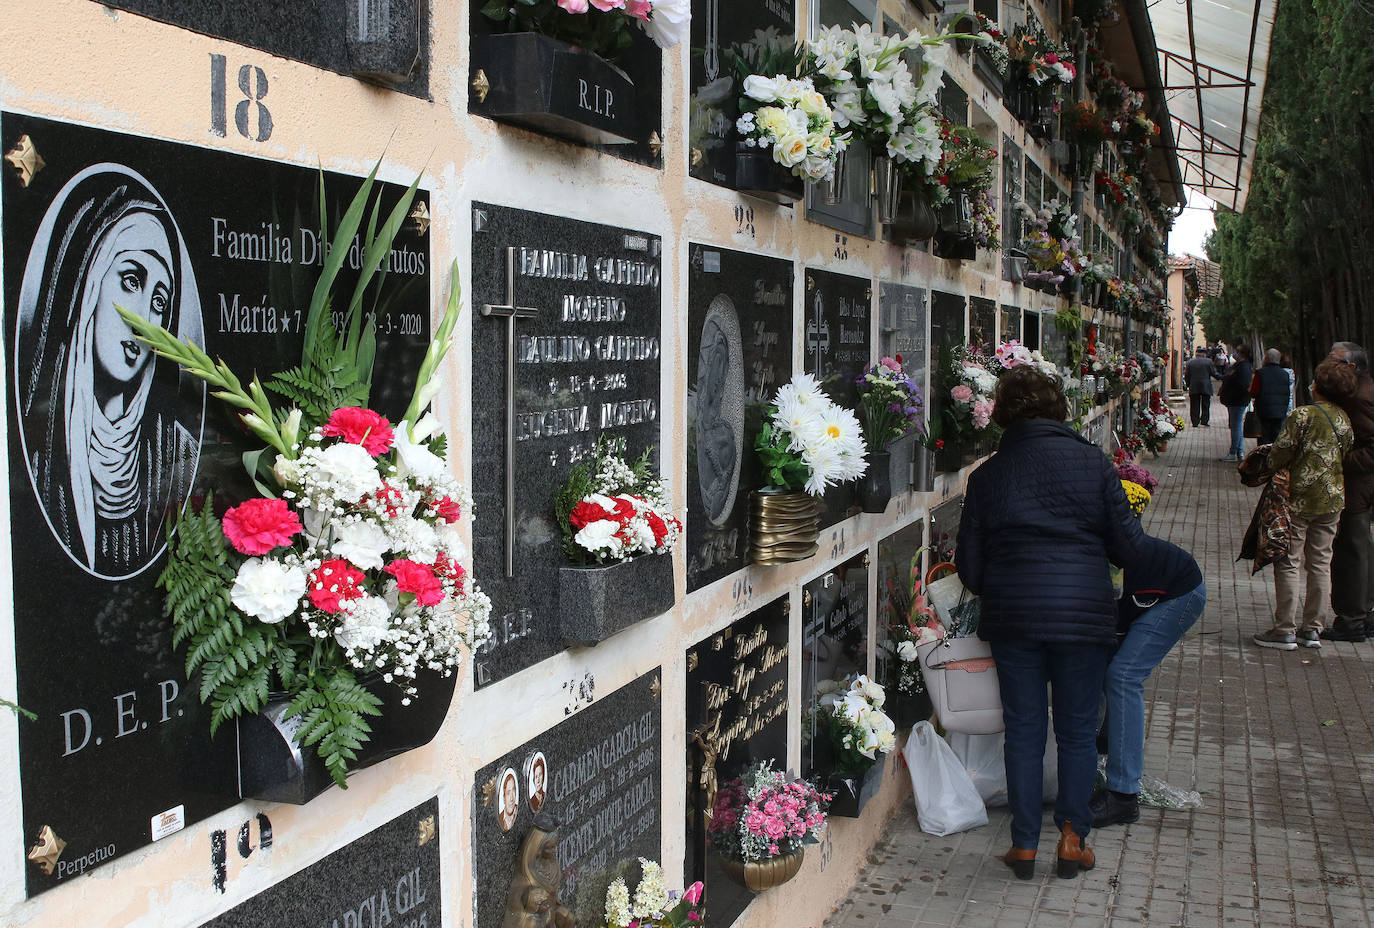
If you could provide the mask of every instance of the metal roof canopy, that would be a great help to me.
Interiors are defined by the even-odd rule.
[[[1224,207],[1238,211],[1244,209],[1256,145],[1272,28],[1277,0],[1150,0],[1147,4],[1157,43],[1164,90],[1185,184]]]

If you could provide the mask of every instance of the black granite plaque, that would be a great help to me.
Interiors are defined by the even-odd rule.
[[[104,5],[122,9],[210,36],[214,36],[317,67],[381,83],[414,96],[428,97],[429,4],[421,0],[316,0],[310,3],[266,2],[249,5],[210,0],[103,0]],[[243,100],[253,107],[266,93],[265,79],[249,73],[239,94],[236,71],[229,75],[230,112]],[[271,63],[263,57],[257,64],[265,66]]]
[[[751,893],[725,875],[706,838],[709,795],[717,785],[727,783],[757,761],[771,759],[778,770],[786,767],[788,712],[789,597],[782,597],[735,621],[724,630],[701,641],[687,651],[687,855],[684,882],[704,881],[707,924],[725,926],[734,922],[753,898]]]
[[[311,925],[326,928],[362,928],[368,926],[399,928],[441,928],[443,921],[439,812],[437,797],[431,799],[381,826],[210,921],[202,928],[276,928]]]
[[[482,768],[477,774],[472,802],[476,881],[475,928],[500,928],[512,898],[518,908],[525,889],[534,888],[547,894],[580,925],[601,925],[604,918],[605,890],[622,864],[640,857],[661,862],[661,784],[662,780],[660,672],[656,669],[597,701],[534,739]],[[550,913],[547,925],[564,924]]]
[[[1069,364],[1069,336],[1073,333],[1066,332],[1058,323],[1054,313],[1041,313],[1040,318],[1040,334],[1042,349],[1042,353],[1046,359],[1062,366]]]
[[[558,623],[558,568],[566,563],[553,503],[574,465],[592,451],[599,436],[626,441],[628,460],[659,444],[660,356],[660,239],[639,232],[477,202],[473,211],[473,492],[481,519],[474,523],[474,564],[493,605],[493,638],[478,652],[474,665],[476,687],[482,687],[564,650]],[[514,339],[514,426],[507,423],[507,353]],[[514,455],[514,506],[507,516],[507,441]],[[507,565],[507,539],[513,539],[513,561]],[[512,328],[508,306],[519,309]],[[508,279],[508,261],[513,269],[513,294]],[[498,307],[484,317],[484,306]]]
[[[735,187],[736,123],[740,90],[734,82],[728,50],[756,40],[760,32],[775,34],[785,43],[793,42],[795,34],[794,0],[692,0],[690,81],[691,87],[688,140],[691,149],[690,176],[728,187]]]
[[[805,333],[804,370],[817,378],[828,396],[839,405],[857,412],[859,392],[856,380],[870,364],[870,348],[872,285],[868,279],[809,268],[805,271],[803,310]],[[831,487],[824,495],[820,526],[825,528],[861,511],[858,499],[858,481]]]
[[[880,321],[879,350],[881,355],[900,359],[904,371],[919,385],[924,385],[929,362],[927,331],[927,293],[924,289],[886,282],[881,282],[879,290],[879,313]]]
[[[963,496],[961,495],[944,503],[932,510],[929,516],[929,530],[930,560],[932,564],[954,562],[957,548],[957,537],[963,505]]]
[[[4,331],[8,366],[11,542],[18,702],[40,718],[19,723],[25,840],[32,846],[46,825],[67,846],[51,870],[25,865],[31,895],[151,841],[152,821],[179,807],[190,824],[238,800],[231,732],[210,743],[207,713],[184,676],[184,654],[174,654],[156,580],[165,562],[165,529],[186,499],[214,491],[236,500],[256,494],[242,466],[241,451],[255,447],[236,418],[195,379],[143,349],[111,307],[135,308],[225,360],[242,380],[298,364],[305,314],[322,259],[317,170],[5,113],[0,121],[5,151],[25,137],[46,163],[26,187],[8,165],[3,180]],[[411,227],[398,236],[380,301],[379,346],[371,403],[396,419],[407,406],[429,333],[429,239]],[[325,174],[331,229],[359,185],[358,178]],[[388,187],[383,202],[388,209],[402,191]],[[339,283],[351,292],[350,270]]]
[[[998,342],[996,327],[998,319],[997,304],[992,300],[971,296],[970,303],[968,344],[990,354],[996,347]]]
[[[1041,317],[1039,313],[1027,309],[1022,316],[1023,321],[1021,337],[1022,343],[1032,350],[1040,350],[1042,343],[1042,332]]]
[[[920,520],[880,540],[878,549],[876,646],[875,651],[875,680],[885,687],[887,699],[885,710],[900,727],[906,727],[923,718],[928,718],[931,707],[920,672],[913,667],[907,678],[909,682],[907,692],[900,687],[902,663],[898,657],[894,630],[926,623],[919,611],[924,589],[924,546],[926,521]]]
[[[748,494],[762,485],[764,479],[754,446],[768,403],[779,386],[791,379],[792,345],[793,266],[790,261],[694,244],[690,248],[687,371],[696,378],[688,391],[687,414],[687,588],[689,592],[730,574],[746,565]]]
[[[867,674],[869,642],[868,554],[858,554],[803,586],[802,674],[802,705],[805,716],[802,728],[802,775],[809,775],[813,771],[821,749],[812,738],[819,683],[830,681],[842,684],[853,674]]]

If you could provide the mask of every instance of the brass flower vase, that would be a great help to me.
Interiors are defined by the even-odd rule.
[[[760,893],[784,884],[790,880],[797,874],[804,859],[804,847],[791,854],[756,862],[745,862],[724,858],[720,860],[721,867],[730,878],[755,893]]]
[[[818,549],[820,508],[817,500],[805,492],[765,489],[751,492],[749,527],[750,534],[749,562],[758,565],[771,565],[803,560],[814,555]]]

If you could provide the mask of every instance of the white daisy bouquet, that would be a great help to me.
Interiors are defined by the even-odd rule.
[[[865,140],[876,154],[884,154],[901,164],[924,168],[926,174],[932,174],[941,157],[940,127],[937,112],[937,98],[944,74],[944,36],[928,38],[914,32],[903,37],[881,35],[866,24],[856,24],[852,30],[832,25],[807,45],[808,67],[833,110],[835,122],[841,129],[849,128]],[[919,75],[914,75],[903,53],[925,46]]]
[[[639,857],[641,876],[632,895],[624,878],[617,878],[608,886],[605,903],[605,928],[683,928],[690,923],[702,922],[702,914],[696,907],[700,901],[703,889],[702,881],[694,882],[681,896],[668,890],[660,863]]]
[[[211,385],[214,395],[238,410],[247,430],[266,446],[242,455],[257,494],[220,514],[212,497],[197,511],[188,506],[171,530],[169,563],[158,580],[173,627],[173,645],[187,648],[187,671],[211,709],[211,733],[225,721],[262,710],[274,689],[290,699],[285,718],[299,720],[295,736],[299,747],[314,747],[339,786],[372,732],[366,717],[379,715],[384,701],[367,686],[397,686],[404,706],[420,694],[417,682],[425,671],[451,676],[468,653],[488,639],[490,604],[461,563],[467,554],[457,523],[472,511],[469,493],[447,472],[445,437],[427,411],[439,388],[437,369],[450,348],[461,302],[456,280],[447,308],[421,365],[410,403],[399,424],[368,408],[376,341],[373,317],[363,315],[364,295],[407,215],[418,179],[380,224],[380,194],[363,225],[376,168],[345,211],[308,310],[300,365],[272,376],[265,387],[255,376],[246,390],[226,364],[135,313],[119,311],[138,339]],[[355,235],[361,237],[365,264],[350,300],[336,331],[330,312],[333,285]],[[287,401],[274,406],[268,391]]]
[[[770,153],[774,161],[797,177],[814,183],[833,178],[838,155],[847,148],[850,136],[837,127],[830,107],[811,79],[802,75],[802,52],[771,32],[758,32],[754,40],[731,50],[734,80],[740,91],[736,129],[741,143],[746,149],[757,148]]]
[[[859,421],[852,411],[836,405],[822,390],[814,376],[802,373],[777,390],[755,444],[770,486],[786,490],[803,490],[814,496],[821,496],[829,486],[854,480],[865,474],[867,449]]]
[[[640,554],[669,554],[681,538],[682,523],[671,514],[665,486],[653,473],[648,448],[632,465],[625,460],[623,440],[612,442],[598,440],[594,453],[574,468],[567,483],[555,500],[555,511],[564,536],[564,549],[575,564],[582,565],[628,559]]]
[[[878,756],[889,753],[895,745],[895,725],[882,709],[885,702],[884,688],[864,675],[857,675],[845,681],[824,680],[817,685],[816,729],[818,737],[825,739],[833,773],[843,776],[861,777],[876,761]]]

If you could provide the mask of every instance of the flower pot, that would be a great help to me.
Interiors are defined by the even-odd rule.
[[[863,511],[869,513],[883,513],[892,497],[892,484],[890,478],[891,454],[887,451],[868,452],[866,456],[868,465],[860,485],[860,494]]]
[[[764,489],[750,493],[749,544],[749,559],[752,564],[770,565],[803,560],[814,555],[818,549],[820,510],[819,501],[805,492]]]
[[[925,193],[918,185],[917,189],[903,189],[900,196],[898,212],[889,229],[892,240],[900,244],[909,244],[926,241],[933,237],[938,229],[938,219]]]
[[[951,192],[951,200],[941,207],[938,213],[939,228],[941,232],[957,237],[971,237],[973,232],[972,201],[967,191],[956,190]]]
[[[587,567],[562,567],[559,572],[559,627],[563,642],[569,646],[590,647],[645,619],[664,613],[672,607],[675,598],[672,557],[667,555],[645,554],[624,561]]]
[[[802,199],[805,190],[804,181],[774,161],[770,150],[750,148],[741,145],[737,149],[735,163],[735,191],[779,203],[789,203]]]
[[[796,876],[804,858],[804,848],[800,848],[794,853],[757,862],[745,862],[724,858],[719,859],[722,869],[731,879],[755,893],[760,893],[784,884]]]
[[[935,235],[931,253],[937,257],[948,260],[964,261],[977,259],[977,246],[976,241],[972,235],[959,235],[941,231]]]
[[[888,443],[887,448],[889,455],[889,482],[893,493],[903,493],[910,489],[913,481],[913,463],[916,447],[916,435],[913,433]]]
[[[635,142],[635,86],[626,74],[595,54],[537,33],[510,33],[472,37],[470,80],[488,87],[484,92],[474,91],[469,104],[471,112],[500,121],[590,144],[615,145]]]
[[[873,158],[873,187],[876,200],[876,215],[879,223],[889,225],[893,223],[897,215],[902,186],[902,174],[894,160],[884,155],[878,155]]]
[[[843,201],[848,159],[848,150],[839,152],[836,159],[835,168],[830,179],[822,182],[818,185],[823,203],[828,206],[837,206]]]
[[[929,719],[933,713],[933,706],[927,692],[908,694],[895,687],[888,690],[891,694],[883,708],[899,729],[909,728],[920,721]]]
[[[419,0],[359,0],[346,6],[345,40],[350,73],[362,80],[388,87],[396,87],[408,80],[421,57]]]
[[[1167,440],[1159,443],[1156,453],[1156,456],[1167,451],[1168,444]]]
[[[913,471],[914,476],[913,487],[917,492],[932,492],[934,489],[936,473],[936,454],[930,449],[922,445],[916,448],[916,456]]]
[[[1012,283],[1021,283],[1024,279],[1028,264],[1028,257],[1024,251],[1014,248],[1006,249],[1007,274],[1008,278]]]
[[[832,801],[827,813],[832,817],[858,818],[864,807],[878,792],[881,787],[885,765],[881,757],[860,777],[842,777],[838,775],[831,775],[828,779],[826,791],[832,795]]]
[[[301,726],[301,718],[284,719],[290,700],[283,694],[272,696],[260,712],[236,719],[239,798],[303,805],[335,784],[314,746],[301,747],[294,736]],[[451,702],[458,676],[422,670],[417,677],[418,696],[407,706],[401,704],[403,690],[376,677],[362,681],[365,688],[382,700],[382,716],[367,719],[372,731],[370,740],[357,751],[357,759],[350,763],[350,775],[389,758],[429,743],[439,731]]]

